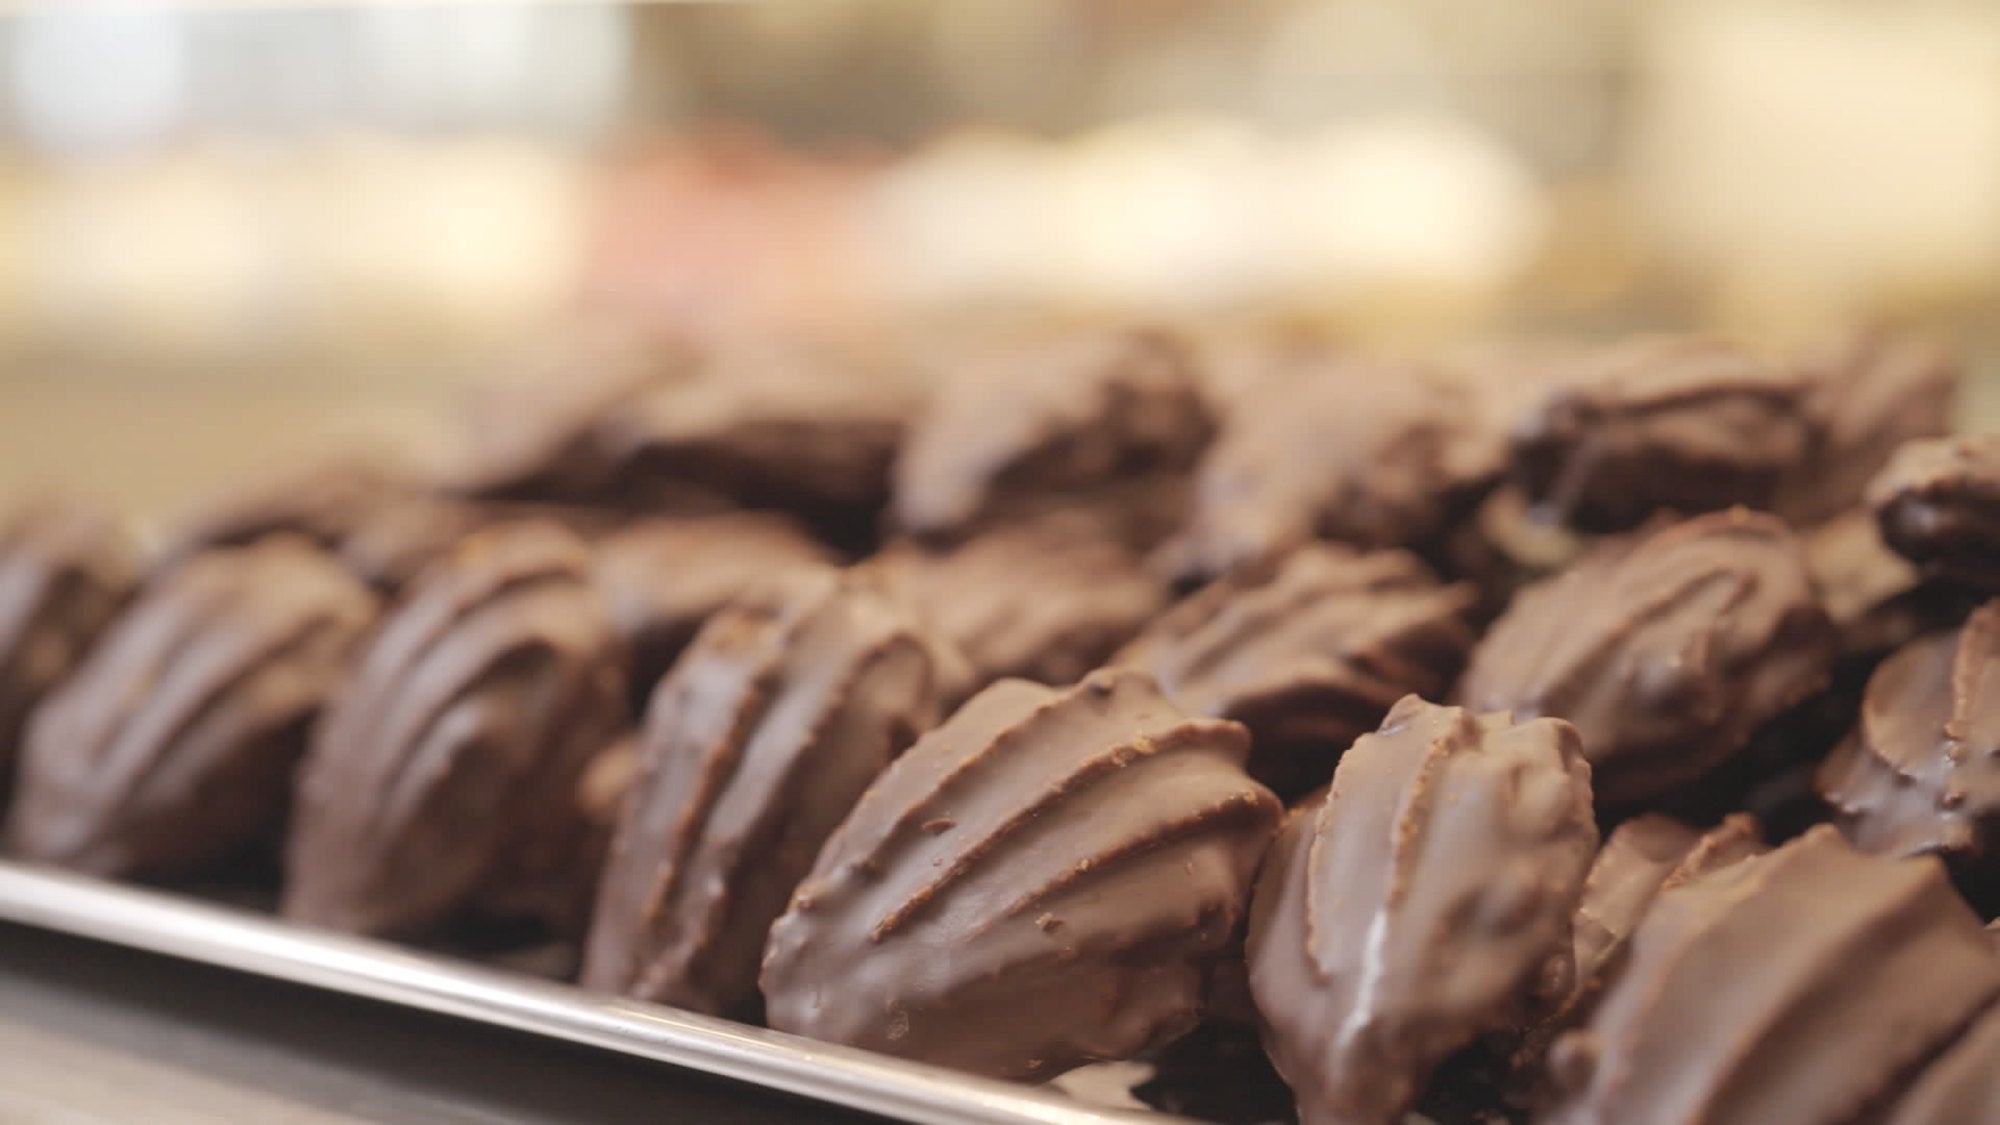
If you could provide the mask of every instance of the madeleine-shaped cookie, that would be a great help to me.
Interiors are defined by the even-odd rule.
[[[764,940],[827,838],[873,779],[920,734],[941,719],[948,693],[964,678],[954,655],[933,643],[900,605],[859,579],[830,571],[812,572],[733,603],[712,617],[652,698],[640,744],[640,768],[613,842],[590,933],[583,974],[584,985],[707,1012],[736,1014],[753,1005]]]
[[[904,542],[879,553],[862,565],[968,659],[977,687],[1010,676],[1053,685],[1070,684],[1098,666],[1166,604],[1168,592],[1128,547],[1102,534],[1095,521],[1060,513],[990,530],[953,549],[932,551]]]
[[[1177,339],[1155,332],[1134,331],[1070,336],[981,356],[951,373],[915,421],[894,466],[893,518],[899,529],[928,541],[956,541],[979,527],[1165,477],[1185,475],[1213,434],[1214,423],[1187,350]]]
[[[1062,690],[1008,679],[988,687],[913,746],[868,790],[831,838],[770,936],[760,982],[771,1027],[985,1074],[1019,1078],[1046,1076],[1094,1059],[1122,1059],[1188,1031],[1200,1016],[1210,967],[1238,932],[1252,873],[1281,814],[1276,799],[1241,771],[1249,739],[1239,724],[1187,717],[1141,672],[1109,669]]]
[[[298,787],[298,808],[288,851],[284,911],[292,920],[368,934],[421,931],[491,897],[521,901],[521,887],[492,887],[496,873],[560,869],[576,832],[578,779],[593,756],[612,742],[625,717],[623,650],[590,580],[590,557],[580,540],[552,524],[526,523],[492,527],[466,540],[412,589],[362,652],[353,677],[316,732]]]
[[[1418,558],[1400,551],[1361,551],[1338,544],[1315,544],[1232,573],[1182,602],[1152,623],[1114,659],[1152,672],[1171,699],[1192,714],[1236,720],[1252,730],[1251,774],[1283,795],[1298,795],[1327,781],[1339,753],[1369,730],[1406,694],[1440,698],[1456,677],[1476,638],[1469,619],[1478,594],[1471,586],[1442,584]]]
[[[1883,540],[1900,554],[1929,569],[1990,588],[2000,586],[2000,434],[1981,434],[1913,441],[1900,448],[1868,487],[1866,500],[1878,519]]]
[[[13,846],[28,856],[111,876],[164,876],[190,872],[264,841],[281,827],[292,777],[313,719],[344,678],[352,651],[376,615],[377,599],[333,559],[300,539],[274,537],[251,546],[203,552],[152,584],[103,636],[80,666],[29,719],[11,830]]]
[[[0,808],[4,808],[27,719],[34,707],[75,668],[130,595],[136,574],[133,546],[114,520],[94,510],[57,501],[27,503],[0,517]]]
[[[2000,964],[1983,929],[1930,859],[1889,860],[1856,853],[1830,826],[1822,826],[1766,855],[1744,860],[1661,893],[1631,939],[1628,959],[1585,1028],[1559,1040],[1550,1059],[1560,1096],[1545,1120],[1558,1125],[1622,1122],[1780,1122],[1825,1125],[1856,1120],[2000,993]]]
[[[1604,347],[1573,363],[1571,373],[1517,424],[1514,434],[1514,469],[1534,499],[1565,522],[1592,531],[1635,527],[1661,508],[1691,513],[1744,505],[1766,507],[1783,479],[1806,462],[1818,435],[1806,405],[1811,383],[1801,369],[1771,365],[1726,345],[1693,337],[1641,336]]]
[[[1361,737],[1341,759],[1326,797],[1293,811],[1258,876],[1247,947],[1251,988],[1273,1062],[1297,1095],[1301,1120],[1307,1124],[1400,1122],[1441,1060],[1486,1033],[1520,1027],[1570,980],[1570,923],[1597,841],[1588,774],[1574,727],[1555,719],[1513,720],[1425,703],[1412,695],[1394,706],[1378,732]]]
[[[1800,540],[1776,517],[1738,511],[1715,513],[1601,544],[1561,575],[1523,591],[1474,650],[1458,695],[1472,709],[1565,718],[1581,731],[1599,803],[1619,807],[1647,800],[1694,781],[1743,749],[1758,729],[1826,684],[1834,652],[1834,637],[1813,588]]]

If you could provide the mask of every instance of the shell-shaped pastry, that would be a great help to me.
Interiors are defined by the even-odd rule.
[[[1985,932],[1931,859],[1889,860],[1856,853],[1830,826],[1822,826],[1766,855],[1748,859],[1661,893],[1632,937],[1628,960],[1585,1028],[1558,1040],[1550,1063],[1561,1092],[1546,1120],[1555,1125],[1606,1125],[1613,1122],[1784,1122],[1823,1125],[1856,1120],[2000,993],[2000,966]]]
[[[1006,679],[987,688],[914,745],[869,789],[830,839],[769,938],[761,979],[770,1026],[976,1072],[1018,1078],[1050,1075],[1089,1060],[1125,1058],[1184,1032],[1199,1018],[1210,967],[1238,932],[1251,875],[1281,814],[1276,799],[1241,771],[1248,735],[1233,722],[1188,718],[1139,671],[1109,669],[1062,690]]]
[[[1227,575],[1158,617],[1114,659],[1152,673],[1172,700],[1192,714],[1236,720],[1252,731],[1251,774],[1283,795],[1297,795],[1325,783],[1339,754],[1361,735],[1372,730],[1403,695],[1440,698],[1456,678],[1476,638],[1469,619],[1478,595],[1470,585],[1443,585],[1417,557],[1400,551],[1363,551],[1336,544],[1316,544]]]
[[[281,827],[293,774],[312,722],[345,676],[352,651],[377,614],[376,598],[329,556],[301,540],[277,537],[246,547],[205,551],[158,580],[106,632],[79,668],[30,718],[11,833],[14,846],[27,855],[109,876],[166,875],[188,872],[262,842]]]
[[[498,525],[469,538],[414,586],[360,655],[354,676],[317,731],[298,786],[298,810],[288,853],[284,912],[296,921],[365,933],[418,931],[480,904],[482,894],[520,901],[532,873],[565,867],[578,832],[577,782],[592,757],[613,741],[624,718],[624,652],[592,585],[588,551],[574,536],[551,524]]]
[[[1832,631],[1812,585],[1800,540],[1776,517],[1736,510],[1712,514],[1604,543],[1556,578],[1523,590],[1474,651],[1458,693],[1468,708],[1568,719],[1581,731],[1599,803],[1618,807],[1652,798],[1697,779],[1742,750],[1758,729],[1826,684],[1834,652]]]
[[[1867,489],[1866,500],[1878,519],[1884,542],[1906,557],[1931,569],[1990,588],[2000,585],[2000,434],[1980,434],[1912,441],[1899,448]]]
[[[1393,707],[1378,732],[1364,736],[1342,757],[1326,797],[1293,811],[1259,875],[1247,945],[1251,987],[1273,1063],[1293,1088],[1305,1124],[1400,1122],[1440,1061],[1484,1033],[1517,1028],[1570,980],[1570,922],[1597,842],[1587,769],[1574,728],[1558,720],[1513,721],[1407,698]]]

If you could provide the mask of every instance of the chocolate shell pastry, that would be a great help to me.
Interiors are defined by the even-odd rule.
[[[498,525],[470,537],[413,588],[360,654],[354,675],[317,730],[298,785],[298,809],[287,858],[284,913],[294,921],[363,933],[400,934],[422,931],[462,911],[512,913],[508,902],[560,900],[564,889],[526,887],[537,874],[561,875],[577,835],[579,777],[593,757],[613,742],[626,716],[624,651],[590,581],[590,557],[582,542],[553,524]]]
[[[1101,534],[1093,520],[1058,514],[990,530],[955,548],[933,551],[912,543],[893,544],[863,565],[970,661],[977,686],[1010,676],[1053,685],[1070,684],[1101,664],[1166,604],[1169,592],[1128,547]]]
[[[1742,751],[1759,729],[1827,684],[1835,647],[1831,629],[1815,595],[1798,538],[1777,518],[1738,510],[1712,514],[1605,542],[1557,577],[1524,590],[1474,650],[1458,696],[1473,710],[1566,718],[1581,730],[1599,803],[1617,808],[1652,799],[1695,781]]]
[[[1440,698],[1450,686],[1477,638],[1469,619],[1477,594],[1469,585],[1442,585],[1420,560],[1402,551],[1363,551],[1336,544],[1315,544],[1221,578],[1156,620],[1114,659],[1153,673],[1168,696],[1189,713],[1239,721],[1253,733],[1249,772],[1282,795],[1297,795],[1328,780],[1337,756],[1359,736],[1373,729],[1396,702],[1408,693]]]
[[[301,539],[269,537],[251,546],[205,551],[148,585],[133,606],[108,629],[81,665],[30,717],[11,829],[12,845],[24,855],[106,876],[162,877],[189,874],[271,841],[283,823],[292,777],[312,722],[344,678],[351,653],[376,616],[377,599],[333,559]]]
[[[1810,455],[1780,483],[1772,508],[1799,527],[1817,525],[1859,505],[1870,481],[1902,443],[1947,433],[1960,378],[1960,365],[1947,350],[1923,338],[1869,332],[1813,350],[1799,361],[1809,381],[1805,406],[1816,432]]]
[[[1254,562],[1268,560],[1315,539],[1330,538],[1373,547],[1425,545],[1473,507],[1506,466],[1505,433],[1486,415],[1480,386],[1455,380],[1430,367],[1321,355],[1279,370],[1232,403],[1219,438],[1198,466],[1188,524],[1159,554],[1160,569],[1184,581],[1202,581]]]
[[[865,794],[828,842],[771,935],[760,980],[773,1028],[994,1076],[1042,1078],[1091,1060],[1126,1058],[1191,1030],[1200,1015],[1210,967],[1238,932],[1251,877],[1281,814],[1276,798],[1241,772],[1248,736],[1237,723],[1186,717],[1141,672],[1108,669],[1063,690],[1008,679],[988,687],[913,746]]]
[[[1831,828],[1823,825],[1767,855],[1741,861],[1661,893],[1632,937],[1627,962],[1584,1029],[1559,1039],[1550,1062],[1562,1089],[1546,1120],[1554,1125],[1612,1122],[1787,1122],[1822,1125],[1854,1121],[1893,1092],[1913,1068],[1944,1046],[2000,992],[2000,962],[1980,924],[1930,860],[1889,860],[1858,854]]]
[[[1570,923],[1597,841],[1587,769],[1574,727],[1552,718],[1521,721],[1430,704],[1411,695],[1395,706],[1376,733],[1362,736],[1341,759],[1326,797],[1291,813],[1258,877],[1247,943],[1250,981],[1271,1059],[1295,1092],[1302,1123],[1399,1123],[1423,1091],[1435,1065],[1484,1034],[1521,1026],[1570,981]]]
[[[1148,330],[1070,336],[982,355],[949,373],[915,421],[894,466],[893,522],[898,529],[929,542],[951,542],[999,522],[1101,499],[1110,508],[1153,508],[1153,492],[1175,496],[1215,428],[1187,349],[1176,338]]]
[[[1514,472],[1532,498],[1564,522],[1585,530],[1610,531],[1634,527],[1662,508],[1692,513],[1738,506],[1767,507],[1781,482],[1807,460],[1817,436],[1806,405],[1811,384],[1801,370],[1769,364],[1726,345],[1694,337],[1642,336],[1604,347],[1582,362],[1516,425],[1513,437]]]
[[[838,561],[836,555],[793,521],[776,513],[733,512],[681,518],[661,517],[633,521],[596,542],[595,576],[615,627],[629,647],[635,708],[642,710],[651,691],[710,615],[732,600],[803,572],[829,568]]]
[[[1867,502],[1877,516],[1884,541],[1905,557],[1932,570],[1991,589],[2000,586],[2000,435],[1985,434],[1917,441],[1902,446],[1868,487]]]
[[[616,833],[590,933],[583,984],[708,1013],[740,1015],[754,1005],[761,953],[768,933],[827,838],[878,774],[919,735],[941,719],[948,693],[965,679],[954,654],[933,643],[902,607],[859,578],[825,570],[732,603],[710,620],[653,697],[642,736],[635,792]]]
[[[0,517],[0,809],[4,809],[28,716],[42,699],[73,671],[130,595],[135,579],[134,547],[111,517],[86,507],[58,501],[26,503]]]

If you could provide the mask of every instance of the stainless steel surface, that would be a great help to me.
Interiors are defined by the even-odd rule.
[[[616,999],[379,943],[291,927],[264,917],[155,892],[108,884],[57,871],[0,861],[0,919],[674,1065],[908,1121],[946,1123],[1047,1123],[1051,1125],[1172,1121],[1164,1115],[1094,1109],[1050,1091],[992,1081],[695,1014]]]

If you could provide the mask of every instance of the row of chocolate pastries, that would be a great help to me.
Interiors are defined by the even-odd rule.
[[[592,928],[590,974],[598,983],[724,1012],[755,1003],[763,933],[814,860],[788,915],[797,948],[788,988],[780,921],[763,971],[773,1024],[1021,1077],[1137,1050],[1184,1028],[1240,917],[1247,883],[1276,819],[1276,802],[1233,765],[1254,744],[1253,771],[1289,790],[1308,786],[1405,691],[1440,697],[1475,638],[1476,591],[1440,583],[1409,555],[1321,546],[1248,567],[1162,616],[1113,662],[1153,672],[1100,675],[1064,692],[1004,682],[975,697],[901,759],[857,804],[853,794],[982,678],[896,590],[896,575],[961,565],[942,605],[1016,592],[989,630],[1033,621],[1067,544],[1123,559],[1085,523],[1054,521],[997,532],[944,557],[903,551],[841,578],[799,553],[797,575],[717,616],[654,695],[639,772]],[[283,804],[288,764],[320,702],[331,697],[301,783],[288,892],[294,915],[372,932],[415,932],[458,910],[523,911],[575,896],[568,873],[578,824],[569,799],[583,763],[615,735],[625,681],[591,576],[605,568],[572,533],[533,524],[475,534],[423,574],[379,627],[361,587],[301,540],[201,552],[163,573],[36,720],[15,837],[34,853],[113,873],[154,874],[199,861],[174,849],[233,847]],[[1574,717],[1596,764],[1606,810],[1668,803],[1705,786],[1825,680],[1834,652],[1790,532],[1772,519],[1727,512],[1596,547],[1561,580],[1525,595],[1480,646],[1461,691],[1479,706]],[[1094,610],[1106,585],[1093,575],[1071,608]],[[1188,720],[1183,710],[1247,720],[1254,742],[1231,723]],[[1415,1087],[1428,1064],[1419,1050],[1399,1064]],[[356,642],[368,650],[350,675],[337,654]],[[739,549],[724,571],[791,570],[745,563]],[[1676,763],[1673,744],[1705,746]]]

